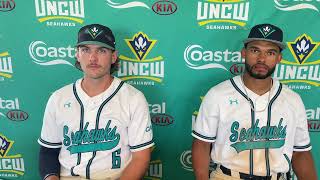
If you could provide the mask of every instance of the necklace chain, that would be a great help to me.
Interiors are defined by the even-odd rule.
[[[268,92],[268,101],[264,108],[261,110],[256,110],[256,106],[253,106],[253,104],[251,104],[250,97],[249,99],[248,93],[246,89],[246,87],[243,80],[243,76],[241,76],[241,80],[243,88],[245,92],[247,103],[249,103],[250,106],[253,111],[257,112],[261,112],[265,111],[269,104],[272,92],[271,94],[271,92],[273,84],[273,80],[271,78],[271,85]]]

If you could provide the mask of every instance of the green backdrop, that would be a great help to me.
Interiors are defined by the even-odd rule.
[[[243,72],[243,60],[240,56],[242,40],[246,38],[250,28],[259,23],[273,23],[283,29],[288,47],[283,53],[283,60],[277,67],[274,77],[279,79],[301,95],[306,107],[310,134],[313,147],[312,151],[315,160],[318,176],[320,176],[320,161],[318,155],[320,151],[319,135],[320,125],[319,85],[320,81],[320,50],[319,46],[320,40],[319,30],[320,26],[320,2],[316,0],[194,0],[187,1],[178,0],[68,0],[0,0],[0,159],[0,179],[38,179],[38,148],[37,139],[40,133],[44,109],[48,98],[53,91],[80,78],[82,74],[73,66],[77,31],[83,24],[100,23],[108,26],[114,31],[121,62],[120,71],[114,74],[143,91],[150,105],[156,146],[152,154],[152,160],[145,179],[157,180],[194,179],[191,164],[191,124],[196,115],[202,98],[210,88],[220,82]],[[144,49],[143,53],[137,53],[136,48]]]

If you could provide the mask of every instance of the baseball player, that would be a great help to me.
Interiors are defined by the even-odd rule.
[[[209,90],[202,103],[196,120],[193,124],[192,135],[194,139],[192,147],[192,156],[194,172],[197,180],[208,180],[209,174],[208,166],[211,159],[218,164],[217,169],[210,174],[210,179],[270,179],[274,180],[288,178],[289,172],[292,168],[299,179],[317,180],[316,174],[310,150],[311,148],[304,105],[299,95],[283,85],[277,79],[272,79],[271,75],[274,71],[276,64],[280,62],[282,58],[281,52],[285,47],[285,43],[282,42],[283,34],[281,29],[271,24],[261,24],[253,27],[248,37],[244,42],[244,47],[241,52],[242,56],[245,60],[246,73],[223,82]]]
[[[83,78],[54,92],[49,99],[45,110],[41,135],[38,141],[41,146],[39,156],[39,166],[41,178],[46,180],[59,179],[100,179],[107,180],[122,179],[120,180],[128,179],[137,180],[142,178],[149,165],[151,148],[154,144],[151,124],[147,101],[142,93],[130,85],[111,75],[117,68],[117,53],[115,50],[115,39],[113,33],[109,28],[99,24],[93,24],[82,27],[79,31],[76,56],[77,60],[76,65],[84,74]]]

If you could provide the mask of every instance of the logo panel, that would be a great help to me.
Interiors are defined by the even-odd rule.
[[[250,2],[247,0],[204,0],[198,1],[197,8],[197,17],[198,25],[207,29],[212,29],[231,30],[235,30],[239,28],[243,28],[246,24],[248,20],[249,16],[250,6]]]
[[[35,9],[37,18],[40,23],[44,23],[45,22],[47,26],[59,26],[63,27],[68,26],[76,26],[76,24],[83,24],[83,22],[85,17],[84,4],[84,0],[59,0],[61,1],[55,0],[57,1],[49,0],[35,0]]]
[[[320,75],[319,71],[320,67],[320,61],[319,57],[314,56],[314,52],[318,50],[319,42],[315,42],[311,37],[306,34],[302,34],[293,41],[291,42],[287,42],[288,47],[293,57],[292,59],[288,60],[283,59],[276,67],[274,75],[275,78],[279,79],[282,83],[286,83],[292,89],[311,89],[312,86],[319,87],[320,85]]]
[[[119,56],[120,61],[120,65],[118,73],[118,77],[130,84],[137,85],[143,85],[147,86],[154,85],[156,83],[160,84],[163,81],[165,69],[164,66],[164,60],[161,55],[156,57],[151,58],[147,58],[149,53],[157,42],[157,40],[153,40],[148,37],[148,35],[142,32],[138,32],[130,39],[125,39],[126,43],[135,57],[128,57],[124,55]]]
[[[17,178],[23,176],[25,172],[24,160],[21,154],[12,155],[8,155],[8,154],[10,151],[14,142],[15,141],[10,140],[6,137],[4,135],[0,134],[0,178]]]

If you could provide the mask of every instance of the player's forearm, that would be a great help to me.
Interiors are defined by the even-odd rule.
[[[208,143],[195,139],[194,140],[192,146],[192,163],[196,179],[197,180],[208,180],[209,176],[209,169],[210,155],[209,157],[210,151],[210,143]]]
[[[310,151],[306,151],[304,152],[294,152],[292,158],[292,163],[293,169],[299,180],[317,180],[317,177],[315,168],[312,156]]]
[[[140,152],[136,152],[134,153],[131,161],[128,165],[124,170],[120,178],[120,180],[128,180],[126,179],[135,180],[141,180],[149,166],[151,151],[150,148],[143,150]]]

